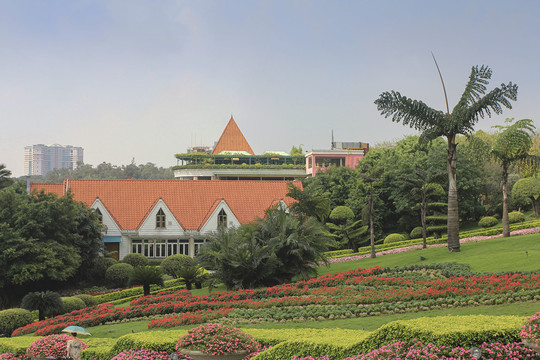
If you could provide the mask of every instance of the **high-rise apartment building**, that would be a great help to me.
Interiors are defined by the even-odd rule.
[[[41,144],[25,146],[24,169],[25,175],[39,175],[43,176],[53,169],[58,169],[62,168],[75,169],[79,163],[83,162],[83,147],[74,147],[70,145],[64,146],[56,144],[48,146]]]

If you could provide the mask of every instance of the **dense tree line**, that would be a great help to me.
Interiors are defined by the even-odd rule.
[[[304,180],[304,191],[293,187],[288,194],[300,202],[292,205],[292,210],[317,218],[323,223],[327,223],[332,210],[344,206],[350,208],[355,215],[351,222],[362,220],[358,225],[359,229],[369,224],[369,206],[370,190],[373,189],[374,238],[380,242],[387,234],[396,233],[409,234],[414,228],[422,225],[422,205],[429,215],[445,216],[436,207],[428,204],[445,205],[448,189],[448,183],[442,175],[446,173],[447,143],[441,138],[434,139],[430,144],[422,145],[417,136],[408,136],[396,142],[372,147],[356,169],[344,167],[331,167],[313,177]],[[478,221],[483,215],[503,216],[503,172],[498,159],[491,156],[479,156],[478,147],[466,137],[456,137],[459,166],[457,167],[458,187],[459,217],[461,221]],[[535,179],[527,186],[527,191],[520,190],[519,196],[512,198],[512,188],[520,178],[521,166],[508,166],[507,173],[508,209],[532,209],[534,198],[529,195],[535,193]],[[356,245],[347,247],[365,246],[370,244],[369,232],[362,231],[356,239]],[[486,133],[481,131],[474,135],[495,143],[499,133]],[[376,168],[381,170],[376,180],[365,175],[371,172]],[[342,239],[341,244],[350,244],[350,239]],[[532,134],[533,144],[538,135]],[[538,176],[537,170],[531,173]]]
[[[65,179],[154,179],[174,179],[174,174],[170,168],[157,167],[154,163],[149,163],[137,165],[133,162],[128,165],[117,166],[104,162],[94,167],[89,164],[81,164],[75,169],[55,169],[49,172],[44,176],[32,176],[31,182],[41,182],[56,183],[61,182]]]
[[[89,271],[103,251],[103,242],[101,232],[101,224],[95,213],[82,203],[75,202],[70,195],[59,198],[54,194],[37,193],[28,195],[24,183],[16,183],[0,190],[0,295],[0,308],[17,302],[26,293],[31,290],[43,290],[65,285],[71,281],[76,282],[89,279]]]

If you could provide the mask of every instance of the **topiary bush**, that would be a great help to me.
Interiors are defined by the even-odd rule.
[[[410,238],[413,239],[417,239],[422,237],[422,228],[421,226],[419,227],[415,227],[410,233]]]
[[[493,227],[494,226],[498,224],[498,220],[494,217],[490,216],[484,216],[486,217],[482,217],[478,223],[479,226],[485,228]]]
[[[176,279],[177,278],[181,277],[180,273],[183,268],[196,266],[195,260],[188,255],[178,254],[176,255],[172,255],[166,258],[161,264],[161,268],[164,273],[169,275]]]
[[[20,327],[24,326],[33,322],[33,317],[32,313],[28,310],[19,308],[14,308],[0,311],[0,336],[10,336],[14,330]]]
[[[90,276],[94,279],[96,279],[101,280],[105,278],[106,271],[109,267],[118,263],[116,259],[108,257],[101,257],[96,260],[96,261],[94,265],[89,271]]]
[[[129,277],[134,268],[132,265],[125,263],[118,263],[108,268],[105,274],[105,279],[114,286],[119,287],[124,287],[128,284]]]
[[[40,357],[44,357],[65,358],[67,354],[67,342],[71,340],[72,336],[67,334],[56,334],[43,337],[34,341],[26,350],[26,356],[32,358]],[[82,348],[84,349],[88,348],[88,345],[79,339],[82,344]]]
[[[148,265],[148,260],[144,255],[137,253],[130,253],[132,254],[127,254],[121,261],[122,263],[126,263],[132,265],[134,268]]]
[[[384,244],[389,244],[399,242],[405,240],[404,236],[401,234],[393,233],[395,234],[389,234],[384,240]]]
[[[86,308],[87,307],[94,306],[98,304],[98,303],[97,299],[93,296],[88,294],[79,294],[74,296],[80,299],[84,302]]]
[[[509,219],[509,223],[517,223],[525,221],[525,215],[519,211],[513,211],[508,214]]]
[[[77,297],[73,296],[74,297],[63,297],[61,298],[63,303],[63,312],[66,313],[70,313],[70,312],[84,308],[86,306],[85,302],[81,299]]]

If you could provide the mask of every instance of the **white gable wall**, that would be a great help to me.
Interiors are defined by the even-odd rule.
[[[138,232],[139,236],[144,237],[173,237],[180,236],[184,235],[184,230],[173,215],[165,203],[162,199],[160,199],[149,214],[140,227]],[[165,223],[165,228],[156,228],[156,215],[161,208],[166,216]]]
[[[237,218],[235,216],[230,208],[224,200],[221,201],[211,214],[206,223],[202,226],[201,230],[201,234],[205,234],[218,231],[218,215],[222,209],[226,212],[227,216],[227,228],[238,227],[241,225]]]
[[[90,208],[96,210],[94,209],[99,209],[103,217],[103,224],[107,227],[106,236],[120,236],[121,234],[119,226],[116,223],[113,218],[98,197],[94,202]]]

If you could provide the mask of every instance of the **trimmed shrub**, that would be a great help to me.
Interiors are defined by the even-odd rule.
[[[524,214],[519,211],[513,211],[508,214],[509,219],[509,223],[517,223],[525,221],[525,217]]]
[[[420,225],[419,227],[415,227],[410,233],[410,238],[413,239],[417,239],[422,237],[422,228]]]
[[[74,296],[80,299],[84,302],[86,308],[87,307],[94,306],[98,304],[98,303],[97,299],[93,296],[88,294],[79,294]]]
[[[479,226],[485,228],[493,227],[494,226],[498,224],[498,220],[494,217],[490,216],[484,216],[486,217],[482,217],[478,223]]]
[[[44,357],[65,358],[67,351],[67,342],[71,340],[72,336],[67,334],[56,334],[43,337],[34,341],[27,349],[26,354],[29,357]],[[84,349],[88,348],[88,345],[79,339],[82,344],[82,348]]]
[[[137,253],[130,253],[132,254],[128,254],[119,262],[124,263],[131,264],[134,268],[148,265],[148,260],[144,255]]]
[[[33,322],[33,316],[30,311],[25,309],[16,308],[14,309],[9,309],[0,311],[0,335],[10,336],[14,330],[20,327],[24,326]]]
[[[400,234],[395,233],[387,236],[384,240],[384,244],[389,244],[398,242],[403,241],[405,240],[404,236]]]
[[[172,255],[168,257],[162,262],[160,266],[164,273],[171,276],[175,279],[181,277],[180,273],[183,268],[189,267],[196,266],[195,260],[188,255],[178,254],[176,255]]]
[[[96,261],[94,265],[90,270],[89,272],[91,277],[95,279],[104,279],[105,277],[106,272],[109,267],[118,263],[117,259],[106,257],[101,257],[96,260]]]
[[[128,284],[129,277],[134,268],[132,265],[125,263],[118,263],[108,268],[105,274],[105,279],[109,282],[114,286],[119,287],[124,287]]]
[[[347,206],[337,206],[337,207],[333,209],[329,216],[330,220],[335,223],[341,224],[347,222],[345,221],[350,220],[354,218],[354,214],[352,210]]]
[[[77,297],[73,296],[74,297],[63,297],[61,298],[63,303],[63,309],[64,313],[70,313],[70,312],[84,308],[86,306],[85,302],[81,299]]]

